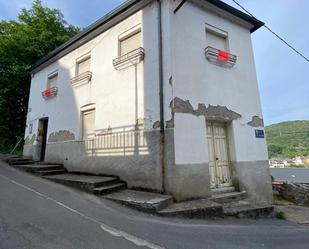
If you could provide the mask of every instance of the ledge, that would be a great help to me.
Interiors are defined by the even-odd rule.
[[[221,50],[209,46],[205,48],[205,54],[206,58],[209,62],[218,66],[229,68],[233,67],[236,63],[237,59],[237,56],[229,53],[225,51]]]
[[[75,77],[71,78],[71,85],[76,87],[79,86],[87,84],[91,81],[92,76],[92,72],[90,71],[86,71],[86,72],[79,75]]]
[[[143,48],[141,47],[139,48],[134,50],[128,53],[113,60],[113,65],[117,71],[118,70],[119,70],[127,67],[133,64],[134,65],[139,63],[143,60],[144,60],[145,53]]]

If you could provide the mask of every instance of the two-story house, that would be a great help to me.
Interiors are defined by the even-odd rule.
[[[251,39],[251,34],[264,24],[260,21],[218,0],[129,0],[38,61],[32,68],[32,79],[25,136],[24,155],[31,156],[36,160],[63,163],[68,171],[120,176],[131,187],[170,193],[178,200],[209,197],[216,191],[245,190],[254,202],[272,202],[272,190],[259,93]]]

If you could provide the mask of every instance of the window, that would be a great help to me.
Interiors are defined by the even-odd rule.
[[[33,124],[29,124],[29,134],[32,134],[33,132]]]
[[[124,55],[132,51],[141,47],[141,39],[142,39],[141,35],[141,31],[140,30],[120,40],[119,41],[120,56]]]
[[[88,139],[92,136],[94,135],[95,127],[95,110],[88,110],[90,111],[86,111],[82,112],[82,124],[83,138],[84,140]]]
[[[91,58],[89,57],[86,58],[81,60],[77,62],[76,67],[76,76],[80,75],[88,71],[90,71],[90,66]]]
[[[227,51],[228,49],[228,43],[227,41],[228,33],[220,29],[216,28],[213,26],[207,24],[206,27],[206,38],[207,46],[208,46],[221,50]]]
[[[48,88],[56,87],[57,86],[58,74],[59,73],[54,73],[48,76],[47,84],[47,88]]]

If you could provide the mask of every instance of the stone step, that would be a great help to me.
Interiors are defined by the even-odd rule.
[[[182,202],[173,204],[164,209],[157,212],[160,216],[171,217],[177,217],[198,218],[199,218],[221,217],[223,212],[222,209],[222,205],[212,201],[208,199],[198,199],[200,200],[195,200]]]
[[[247,198],[247,194],[246,191],[241,191],[243,192],[233,192],[221,193],[213,194],[213,196],[209,198],[209,199],[213,201],[221,204],[233,202],[234,201],[243,200]]]
[[[61,165],[44,165],[30,164],[28,165],[13,165],[13,167],[27,172],[34,173],[38,171],[51,170],[62,170],[65,168]]]
[[[211,189],[211,191],[213,195],[218,194],[228,193],[231,192],[235,192],[235,187],[233,186],[228,186],[230,187],[225,187],[215,188]]]
[[[35,162],[31,159],[27,159],[21,158],[23,159],[14,160],[16,159],[12,160],[7,160],[7,162],[11,165],[23,165],[34,164]]]
[[[0,159],[6,161],[10,159],[12,159],[21,158],[21,157],[17,155],[5,154],[0,154]]]
[[[122,190],[126,188],[126,183],[122,182],[120,182],[118,183],[101,187],[97,187],[93,189],[93,193],[97,195],[104,195],[109,194],[116,191]]]
[[[119,178],[117,177],[112,176],[108,177],[104,176],[99,176],[80,174],[76,174],[66,173],[66,174],[51,176],[46,176],[45,178],[53,181],[59,183],[66,185],[86,191],[92,193],[94,188],[97,188],[119,183]]]
[[[265,204],[266,205],[255,205],[246,200],[241,200],[243,201],[238,201],[226,204],[223,204],[223,212],[224,216],[232,216],[240,218],[247,217],[254,218],[271,216],[274,210],[274,206]]]
[[[58,175],[65,174],[67,171],[64,169],[58,169],[54,170],[40,170],[35,172],[35,174],[42,176],[49,176]]]
[[[107,199],[111,200],[138,210],[144,211],[145,212],[154,213],[163,209],[167,207],[173,203],[173,199],[172,196],[168,195],[158,194],[160,193],[154,193],[142,191],[130,190],[127,189],[125,190],[120,191],[104,196]]]
[[[54,163],[43,161],[39,162],[37,162],[34,164],[40,165],[44,165],[42,166],[47,165],[56,165],[63,166],[63,164],[55,163]]]

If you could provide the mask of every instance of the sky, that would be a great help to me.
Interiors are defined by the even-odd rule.
[[[252,35],[253,46],[264,119],[266,125],[277,123],[290,120],[309,120],[309,63],[302,58],[281,42],[277,38],[264,28],[261,28]],[[309,14],[309,0],[237,0],[241,4],[255,16],[264,22],[272,29],[300,51],[308,58],[309,56],[309,37],[308,32]],[[64,15],[66,21],[70,24],[81,27],[86,27],[125,1],[123,0],[42,0],[43,4],[48,7],[60,9]],[[0,20],[6,20],[17,19],[18,14],[22,8],[29,8],[33,0],[0,0]],[[227,3],[238,8],[231,0],[223,0]]]

